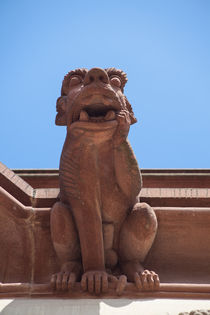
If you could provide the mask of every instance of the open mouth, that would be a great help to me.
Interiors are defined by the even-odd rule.
[[[106,122],[108,121],[115,120],[116,116],[116,109],[113,108],[113,107],[102,104],[91,104],[93,105],[88,105],[83,107],[80,112],[74,120],[74,121],[78,121],[93,122],[93,123],[98,122]]]

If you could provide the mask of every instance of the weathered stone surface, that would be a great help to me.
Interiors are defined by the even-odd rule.
[[[123,71],[112,68],[104,69],[94,68],[89,71],[85,69],[77,69],[68,73],[64,78],[60,96],[57,101],[57,107],[56,125],[67,125],[67,133],[61,156],[59,172],[60,184],[60,201],[53,206],[51,213],[51,232],[53,244],[61,265],[61,271],[53,275],[51,279],[58,291],[67,289],[74,286],[75,281],[81,281],[81,285],[84,291],[97,294],[107,292],[109,282],[118,281],[117,293],[123,292],[127,280],[135,283],[137,290],[157,290],[159,286],[159,277],[154,271],[145,270],[143,266],[144,261],[153,243],[157,230],[157,219],[154,211],[147,203],[140,203],[139,196],[142,185],[141,175],[136,159],[127,139],[128,133],[131,125],[136,122],[131,106],[123,92],[124,86],[127,80],[126,75]]]

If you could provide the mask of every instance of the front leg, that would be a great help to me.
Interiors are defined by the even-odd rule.
[[[136,202],[136,198],[139,194],[142,185],[142,181],[140,172],[137,161],[134,154],[132,149],[127,139],[128,134],[130,126],[130,119],[128,111],[124,110],[117,114],[116,118],[118,123],[113,139],[114,153],[114,165],[117,183],[121,190],[128,200],[131,206]]]

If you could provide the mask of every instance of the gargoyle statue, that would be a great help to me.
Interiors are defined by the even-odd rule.
[[[85,69],[78,69],[71,71],[64,77],[61,94],[57,101],[57,108],[56,125],[67,125],[67,133],[61,156],[59,172],[60,188],[60,201],[55,203],[51,211],[51,235],[54,247],[61,264],[61,271],[51,277],[51,282],[55,289],[60,290],[72,289],[76,281],[81,281],[81,286],[84,291],[97,294],[107,292],[110,283],[115,280],[118,293],[123,291],[127,281],[134,282],[138,290],[156,290],[159,285],[158,275],[152,271],[144,270],[143,263],[153,243],[157,229],[157,221],[154,211],[148,204],[139,202],[139,195],[142,184],[140,172],[136,159],[127,139],[130,125],[136,122],[131,106],[123,93],[124,86],[127,81],[126,75],[123,71],[112,68],[104,69],[94,68],[89,71]]]

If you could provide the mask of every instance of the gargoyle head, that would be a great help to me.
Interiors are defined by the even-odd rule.
[[[130,118],[130,125],[136,122],[131,106],[123,92],[124,87],[127,81],[126,74],[121,70],[113,68],[102,69],[100,68],[93,68],[89,71],[83,68],[71,71],[65,76],[62,84],[61,95],[57,100],[56,108],[57,112],[55,124],[58,125],[62,125],[71,126],[74,122],[83,121],[93,123],[109,122],[116,119],[116,115],[122,111],[128,111]]]

